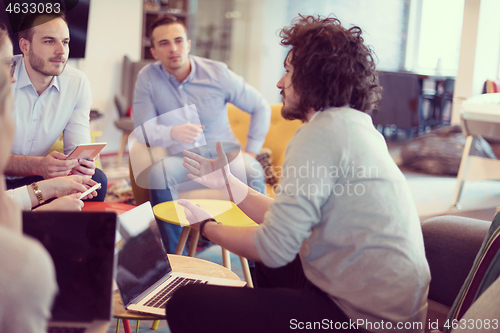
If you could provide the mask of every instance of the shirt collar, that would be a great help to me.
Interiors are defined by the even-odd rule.
[[[30,85],[32,85],[34,89],[34,87],[32,83],[26,70],[24,56],[20,56],[19,58],[20,62],[17,66],[21,67],[20,68],[17,72],[17,88],[20,89]],[[47,88],[48,89],[49,89],[53,86],[59,91],[60,91],[60,87],[59,76],[54,76],[51,82]]]
[[[314,115],[312,116],[308,122],[312,122],[316,116],[320,113],[320,111],[316,111]]]
[[[185,81],[187,82],[193,80],[197,66],[195,60],[194,62],[194,58],[190,55],[188,55],[188,59],[189,59],[191,65],[191,69],[190,73],[186,79]]]
[[[188,61],[189,59],[191,65],[191,69],[190,73],[186,79],[185,78],[184,82],[188,82],[192,80],[193,80],[195,73],[196,68],[196,64],[193,59],[191,55],[188,55]],[[171,74],[167,71],[165,69],[162,65],[161,61],[158,60],[155,64],[158,68],[161,71],[166,75],[168,79],[175,79],[175,76]]]

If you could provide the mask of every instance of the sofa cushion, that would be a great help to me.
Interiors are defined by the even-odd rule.
[[[422,227],[426,256],[430,267],[431,279],[429,290],[429,299],[451,307],[463,284],[472,267],[473,263],[478,252],[492,222],[456,216],[441,216],[422,221]]]
[[[450,311],[448,318],[451,323],[454,320],[460,320],[464,314],[471,306],[500,275],[500,214],[497,213],[494,218],[474,261],[473,266],[468,275]],[[450,330],[445,328],[444,333]]]

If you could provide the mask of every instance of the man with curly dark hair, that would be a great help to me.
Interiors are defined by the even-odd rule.
[[[277,85],[283,96],[282,117],[305,121],[288,145],[283,170],[275,200],[255,192],[231,175],[220,142],[217,147],[218,159],[209,160],[187,151],[184,166],[190,171],[190,178],[211,188],[225,189],[243,211],[260,226],[240,228],[218,224],[207,211],[187,200],[180,200],[190,224],[203,235],[232,252],[256,261],[255,278],[256,289],[196,285],[180,288],[167,304],[167,318],[172,332],[281,332],[299,330],[329,330],[359,332],[423,332],[427,307],[427,296],[430,274],[424,251],[423,239],[418,215],[405,179],[389,154],[384,138],[374,127],[370,116],[365,113],[376,105],[380,93],[372,52],[364,43],[359,27],[344,28],[336,18],[301,16],[293,25],[281,31],[282,45],[291,46],[285,61],[286,72]],[[195,306],[196,299],[203,300],[204,307]]]

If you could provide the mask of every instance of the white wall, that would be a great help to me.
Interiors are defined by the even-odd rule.
[[[455,83],[452,119],[452,124],[458,124],[460,121],[460,111],[462,100],[481,93],[485,79],[494,79],[499,72],[500,60],[500,20],[498,20],[498,14],[500,11],[500,1],[496,0],[465,0],[464,7],[464,15],[460,54],[459,67]]]
[[[258,0],[236,0],[234,10],[242,13],[241,17],[233,20],[232,45],[230,67],[238,74],[244,77],[247,82],[261,92],[270,104],[281,103],[281,98],[276,84],[284,73],[283,62],[285,54],[285,49],[279,45],[279,39],[276,32],[287,24],[286,19],[288,0],[274,0],[270,1]]]
[[[477,95],[482,93],[483,84],[488,79],[496,79],[499,70],[500,48],[500,1],[496,0],[481,0],[479,22],[477,35],[476,54],[474,66],[474,75],[473,79],[472,96]]]
[[[90,6],[89,21],[85,59],[69,61],[71,65],[80,69],[86,74],[90,82],[93,98],[92,108],[104,113],[104,117],[98,121],[98,125],[104,134],[96,141],[108,143],[102,153],[116,153],[119,149],[122,132],[116,128],[113,122],[118,116],[114,101],[114,95],[121,90],[122,62],[124,55],[128,55],[134,62],[140,60],[142,27],[142,0],[92,0]]]
[[[276,85],[284,73],[284,68],[283,64],[286,53],[286,48],[280,45],[280,40],[278,33],[283,27],[291,23],[286,21],[288,0],[274,0],[265,2],[263,17],[263,35],[260,42],[262,45],[261,53],[260,80],[257,87],[269,103],[274,104],[282,102],[280,92]]]

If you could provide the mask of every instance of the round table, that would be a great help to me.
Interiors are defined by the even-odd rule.
[[[188,256],[193,257],[196,252],[196,247],[199,236],[199,231],[189,228],[189,223],[185,217],[184,207],[178,204],[176,200],[157,204],[152,208],[156,218],[169,223],[184,226],[176,249],[175,254],[182,254],[188,237],[191,230],[191,244],[188,252]],[[252,220],[232,202],[227,200],[201,199],[190,199],[188,200],[208,211],[217,221],[224,225],[240,227],[256,226],[259,225]],[[253,286],[247,259],[240,256],[242,266],[245,279],[249,287]],[[230,260],[228,251],[222,248],[223,266],[230,269]]]
[[[177,255],[173,255],[169,254],[168,257],[174,272],[179,272],[206,276],[222,278],[240,281],[240,278],[235,273],[220,265],[202,259]],[[157,320],[165,317],[162,317],[149,314],[143,314],[136,312],[126,310],[123,305],[120,295],[117,290],[114,295],[113,303],[113,316],[118,319],[117,324],[117,333],[120,319],[133,320]],[[130,325],[124,329],[130,333]],[[139,327],[139,323],[137,323],[137,327]],[[156,327],[158,324],[156,321]]]
[[[93,211],[108,212],[114,212],[118,215],[119,215],[128,211],[134,208],[135,206],[127,204],[121,203],[104,202],[90,201],[84,201],[84,206],[81,211],[85,211],[89,212]]]

